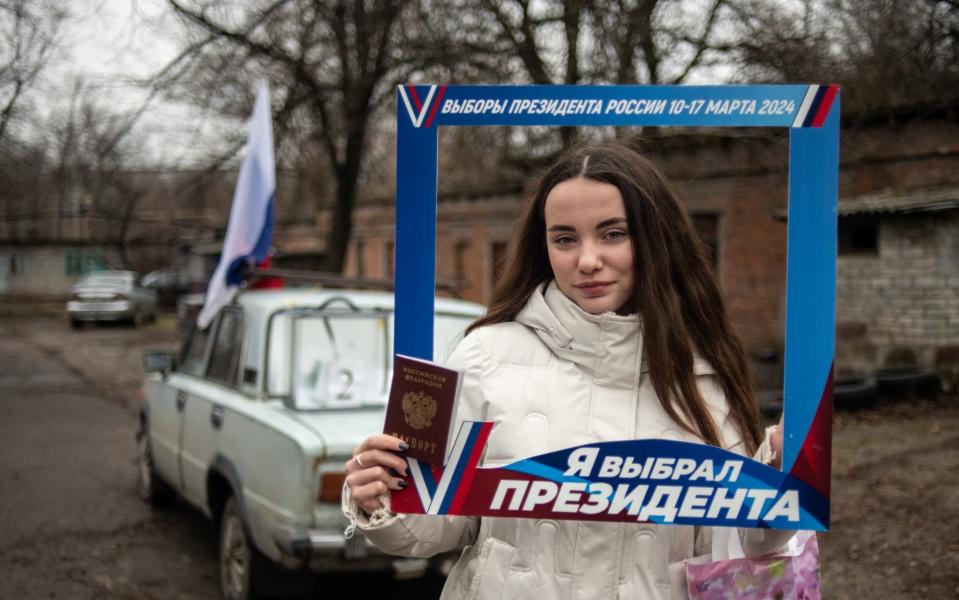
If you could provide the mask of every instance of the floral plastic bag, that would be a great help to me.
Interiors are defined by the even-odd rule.
[[[688,592],[691,600],[763,600],[767,599],[788,600],[820,600],[818,544],[814,532],[800,531],[792,538],[782,553],[758,558],[747,558],[734,551],[729,554],[738,557],[711,562],[688,561],[686,567]],[[735,539],[738,545],[738,535],[731,535]]]

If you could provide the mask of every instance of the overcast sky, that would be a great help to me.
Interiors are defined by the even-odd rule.
[[[109,89],[115,89],[131,77],[144,77],[160,67],[176,53],[176,45],[159,34],[164,23],[170,23],[169,11],[161,0],[71,0],[68,5],[71,12],[65,38],[66,46],[71,49],[63,69],[68,73],[81,73],[90,77],[96,83]]]
[[[142,82],[176,56],[178,47],[175,37],[176,25],[165,0],[70,0],[67,4],[70,14],[63,36],[63,48],[44,75],[43,80],[33,92],[31,100],[46,118],[67,110],[72,89],[79,77],[99,105],[113,112],[131,113],[141,106],[146,97]],[[136,136],[139,157],[132,157],[134,163],[140,165],[182,165],[194,162],[203,152],[195,147],[197,122],[192,108],[165,102],[153,102],[138,123]]]

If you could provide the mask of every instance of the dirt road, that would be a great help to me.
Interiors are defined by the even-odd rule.
[[[5,534],[0,541],[0,598],[108,598],[217,599],[215,531],[210,523],[182,503],[167,512],[151,512],[134,494],[133,439],[142,373],[140,359],[145,348],[172,349],[176,340],[169,322],[137,331],[126,327],[97,327],[71,332],[63,320],[44,318],[0,318],[0,521]],[[849,599],[959,598],[959,398],[953,395],[934,401],[888,403],[868,412],[837,415],[834,425],[832,531],[821,536],[824,598]],[[435,598],[437,592],[363,578],[361,588],[372,598]],[[330,580],[323,588],[328,593],[356,581]]]
[[[70,368],[69,363],[92,359],[80,332],[58,332],[65,342],[47,345],[43,340],[66,324],[62,322],[28,323],[0,320],[0,384],[3,417],[0,421],[0,526],[4,532],[0,546],[0,598],[162,598],[205,599],[217,597],[215,536],[211,524],[181,505],[166,513],[154,513],[135,495],[132,454],[135,413],[130,408],[135,395],[125,381],[92,385],[81,368]],[[93,335],[107,340],[112,336],[129,336],[129,332],[114,328]],[[119,353],[106,359],[116,365],[124,363]],[[124,374],[133,371],[133,365],[124,364]],[[109,367],[101,362],[97,367],[106,372]],[[99,345],[104,339],[89,342]]]
[[[959,598],[959,398],[952,394],[935,401],[906,401],[891,403],[863,413],[838,415],[834,424],[831,531],[822,536],[822,568],[824,597],[845,600],[868,598],[894,599]]]

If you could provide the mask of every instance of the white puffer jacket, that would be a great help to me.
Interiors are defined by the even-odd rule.
[[[478,328],[460,343],[447,363],[465,372],[458,418],[496,422],[483,462],[484,466],[505,464],[520,458],[593,442],[645,438],[701,441],[674,422],[661,407],[645,370],[640,322],[636,316],[594,315],[584,312],[552,283],[536,291],[514,322]],[[462,554],[448,578],[441,600],[464,599],[669,599],[686,597],[684,559],[710,552],[711,529],[707,527],[522,519],[376,514],[368,520],[345,493],[344,510],[371,541],[387,553],[422,557],[462,547]],[[699,389],[721,431],[723,446],[742,453],[743,441],[730,420],[722,391],[709,364],[698,358],[694,364]],[[745,553],[757,556],[777,549],[788,537],[790,532],[753,529],[740,531]]]

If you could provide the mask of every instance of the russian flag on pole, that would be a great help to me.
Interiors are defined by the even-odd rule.
[[[265,81],[259,83],[251,121],[244,159],[241,165],[233,199],[227,231],[219,263],[210,281],[203,307],[198,316],[198,325],[205,329],[219,310],[234,298],[242,282],[244,274],[266,258],[272,241],[274,221],[274,198],[276,185],[272,127],[271,123],[269,90]]]

